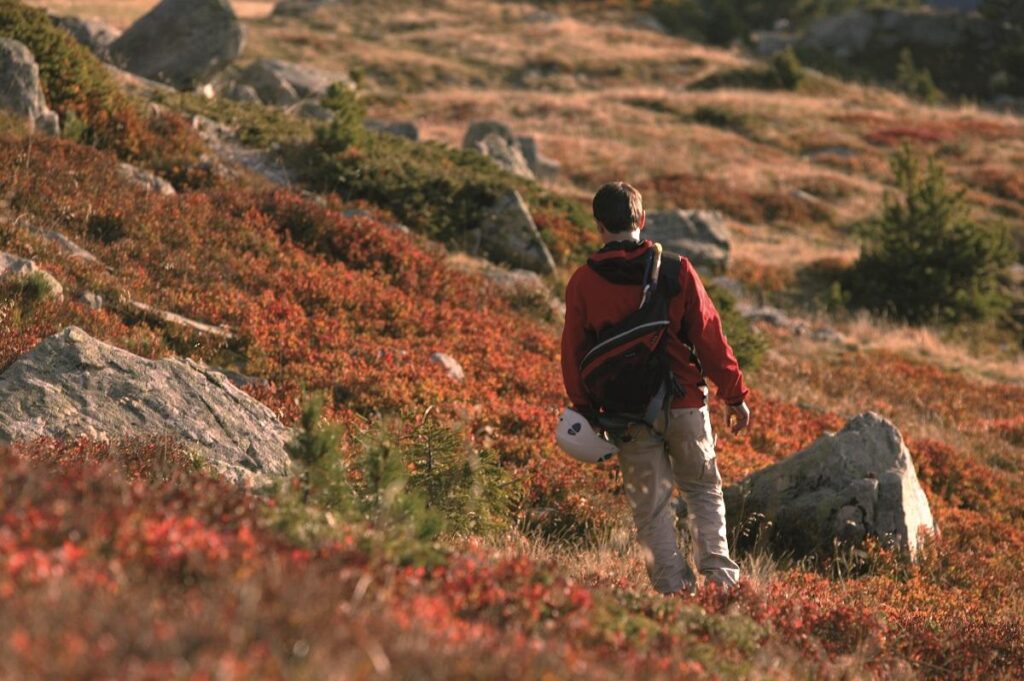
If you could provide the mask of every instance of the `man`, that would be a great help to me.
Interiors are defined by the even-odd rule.
[[[721,481],[715,458],[715,440],[709,418],[705,373],[714,383],[727,407],[727,422],[736,434],[749,424],[750,412],[744,401],[748,392],[737,360],[723,332],[719,316],[691,262],[683,256],[679,269],[679,292],[669,300],[669,330],[664,348],[678,389],[652,424],[631,423],[624,434],[614,434],[624,481],[651,583],[660,593],[693,592],[694,578],[679,550],[671,501],[674,482],[686,502],[700,572],[708,579],[728,587],[736,584],[740,571],[729,555]],[[603,185],[593,199],[593,213],[605,245],[573,274],[567,286],[565,324],[562,337],[562,369],[566,390],[574,408],[584,414],[595,411],[581,381],[579,365],[600,331],[623,320],[641,305],[643,263],[653,244],[640,238],[646,219],[639,191],[624,182]]]

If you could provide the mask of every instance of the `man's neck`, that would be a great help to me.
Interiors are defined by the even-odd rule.
[[[604,241],[605,245],[617,242],[627,242],[629,241],[640,242],[640,230],[638,229],[630,232],[608,233]]]

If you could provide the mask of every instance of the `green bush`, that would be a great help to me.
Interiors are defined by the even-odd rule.
[[[400,137],[364,130],[362,106],[351,92],[335,87],[323,103],[334,111],[334,119],[318,129],[313,144],[296,149],[292,155],[303,182],[317,190],[337,192],[344,200],[364,200],[387,210],[415,231],[455,247],[465,247],[469,231],[476,228],[499,197],[513,189],[520,191],[534,212],[555,213],[563,219],[559,226],[562,233],[551,233],[538,217],[541,234],[557,259],[563,262],[586,253],[590,245],[589,233],[593,231],[590,222],[577,205],[543,190],[534,183],[505,172],[489,159],[474,151],[457,150],[432,142],[414,142]]]
[[[724,289],[716,286],[710,282],[706,282],[706,288],[716,307],[722,320],[723,329],[742,369],[746,371],[756,368],[760,363],[767,348],[767,343],[765,339],[738,310],[733,296]]]
[[[804,69],[792,47],[788,47],[775,55],[772,60],[772,69],[779,87],[786,90],[797,90],[804,78]]]
[[[1011,258],[1012,252],[1005,232],[983,228],[971,219],[964,201],[964,192],[949,188],[943,168],[931,158],[925,167],[907,146],[894,155],[890,165],[900,194],[887,196],[882,213],[868,225],[860,257],[844,278],[843,288],[848,291],[851,304],[913,323],[954,322],[992,317],[1004,309],[1007,303],[998,283],[998,275]]]

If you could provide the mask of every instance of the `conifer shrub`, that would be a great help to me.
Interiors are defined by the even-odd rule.
[[[963,191],[950,188],[942,165],[931,159],[924,165],[909,147],[905,146],[892,157],[891,166],[898,193],[887,196],[882,213],[867,225],[860,257],[844,277],[843,288],[853,306],[864,308],[912,323],[953,322],[991,318],[1004,309],[1007,301],[998,283],[999,272],[1010,262],[1012,253],[1005,231],[987,228],[975,222],[969,215]]]
[[[904,48],[900,53],[899,61],[897,66],[896,79],[897,87],[913,98],[926,103],[933,104],[941,102],[945,97],[933,81],[930,71],[926,68],[920,68],[916,66],[912,52],[909,48]]]
[[[352,435],[324,419],[325,399],[316,395],[308,400],[300,418],[300,430],[286,448],[299,474],[279,491],[278,522],[292,536],[305,541],[323,541],[337,524],[366,524],[365,547],[399,563],[428,564],[437,562],[444,554],[437,541],[444,535],[480,535],[509,528],[515,517],[515,504],[520,497],[519,484],[499,463],[493,453],[473,450],[460,431],[443,423],[429,411],[419,419],[383,419],[363,433]]]
[[[766,340],[737,309],[735,298],[726,290],[707,281],[706,289],[713,300],[721,318],[724,331],[742,369],[746,371],[757,367],[760,363],[767,346]]]

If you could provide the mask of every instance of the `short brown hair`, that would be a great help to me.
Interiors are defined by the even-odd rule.
[[[629,232],[640,227],[644,212],[641,194],[637,189],[625,182],[615,182],[606,184],[599,189],[593,200],[593,212],[595,219],[603,225],[609,232],[616,233]]]

